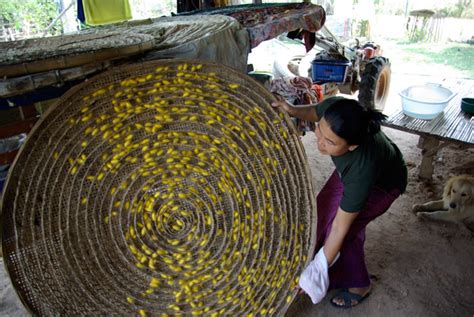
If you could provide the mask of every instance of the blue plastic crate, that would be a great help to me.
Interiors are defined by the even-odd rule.
[[[311,62],[312,68],[312,78],[314,82],[335,82],[340,83],[344,82],[348,66],[350,66],[350,62],[343,60],[314,60]]]

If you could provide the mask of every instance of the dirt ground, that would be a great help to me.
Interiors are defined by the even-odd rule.
[[[474,234],[463,225],[438,223],[419,220],[411,211],[412,205],[432,200],[441,196],[443,184],[450,176],[465,173],[474,174],[474,148],[464,149],[454,146],[447,146],[438,153],[434,166],[434,176],[431,184],[418,180],[418,169],[421,158],[421,151],[417,148],[418,136],[388,128],[383,128],[388,136],[398,144],[406,159],[409,169],[409,181],[406,193],[396,200],[387,213],[372,222],[367,228],[366,251],[367,264],[373,279],[373,291],[364,303],[350,310],[339,310],[330,305],[329,300],[333,295],[332,291],[319,305],[312,305],[308,297],[304,295],[298,297],[288,311],[287,316],[453,316],[474,316]],[[329,158],[320,154],[316,149],[314,133],[309,133],[302,138],[311,169],[316,190],[320,190],[325,181],[334,168]],[[0,316],[25,316],[26,312],[17,298],[0,259]],[[409,80],[394,77],[392,98],[400,98],[395,94],[399,90],[395,84],[408,85]]]

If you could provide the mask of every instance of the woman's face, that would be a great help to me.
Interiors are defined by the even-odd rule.
[[[349,145],[346,140],[342,138],[337,135],[332,131],[330,126],[326,120],[323,117],[316,126],[315,133],[317,138],[317,142],[319,151],[323,154],[334,156],[340,156],[344,154],[357,148],[357,145]]]

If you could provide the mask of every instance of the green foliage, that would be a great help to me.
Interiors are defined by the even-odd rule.
[[[370,37],[369,21],[367,20],[360,20],[357,27],[358,32],[357,33],[358,36],[366,37]]]
[[[428,34],[428,24],[430,17],[412,17],[413,21],[408,35],[409,41],[413,43],[420,42],[427,40]]]
[[[464,13],[466,9],[470,7],[472,3],[472,0],[458,0],[458,1],[455,6],[455,14],[457,14],[453,17],[457,17],[462,18]]]
[[[19,21],[20,2],[7,0],[0,0],[0,22],[3,24],[15,24],[15,21]]]
[[[474,10],[472,6],[472,0],[456,0],[458,1],[454,4],[441,9],[441,12],[445,15],[450,17],[461,18],[474,18]]]
[[[443,1],[434,1],[432,6],[428,6],[427,9],[434,9],[438,13],[442,14],[443,16],[457,18],[474,19],[474,9],[473,0],[445,0]],[[416,0],[405,0],[401,1],[385,0],[374,0],[375,9],[377,14],[384,14],[405,15],[406,10],[411,11],[417,2]]]
[[[399,42],[397,47],[402,50],[403,53],[398,57],[405,62],[412,62],[419,64],[433,65],[432,69],[440,69],[440,67],[447,66],[451,67],[467,78],[474,78],[474,65],[472,62],[472,56],[474,56],[474,46],[467,44],[459,43],[437,44],[432,44],[428,45],[424,43],[411,44]]]
[[[9,25],[20,32],[24,31],[33,32],[40,32],[46,28],[59,13],[56,3],[51,0],[23,0],[19,1],[5,0],[0,0],[0,23]],[[50,34],[54,35],[62,33],[62,27],[59,23],[50,30]]]

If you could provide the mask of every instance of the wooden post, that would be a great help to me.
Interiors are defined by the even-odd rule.
[[[439,145],[439,141],[436,139],[428,137],[424,138],[420,136],[418,146],[422,151],[422,160],[420,165],[419,174],[419,178],[426,180],[431,180],[433,172],[433,158],[435,153],[431,150]]]
[[[424,180],[432,180],[433,170],[434,170],[433,165],[433,159],[441,148],[447,145],[447,141],[442,143],[436,138],[427,136],[420,136],[419,141],[417,147],[422,149],[422,161],[420,165],[419,173],[419,177]]]

